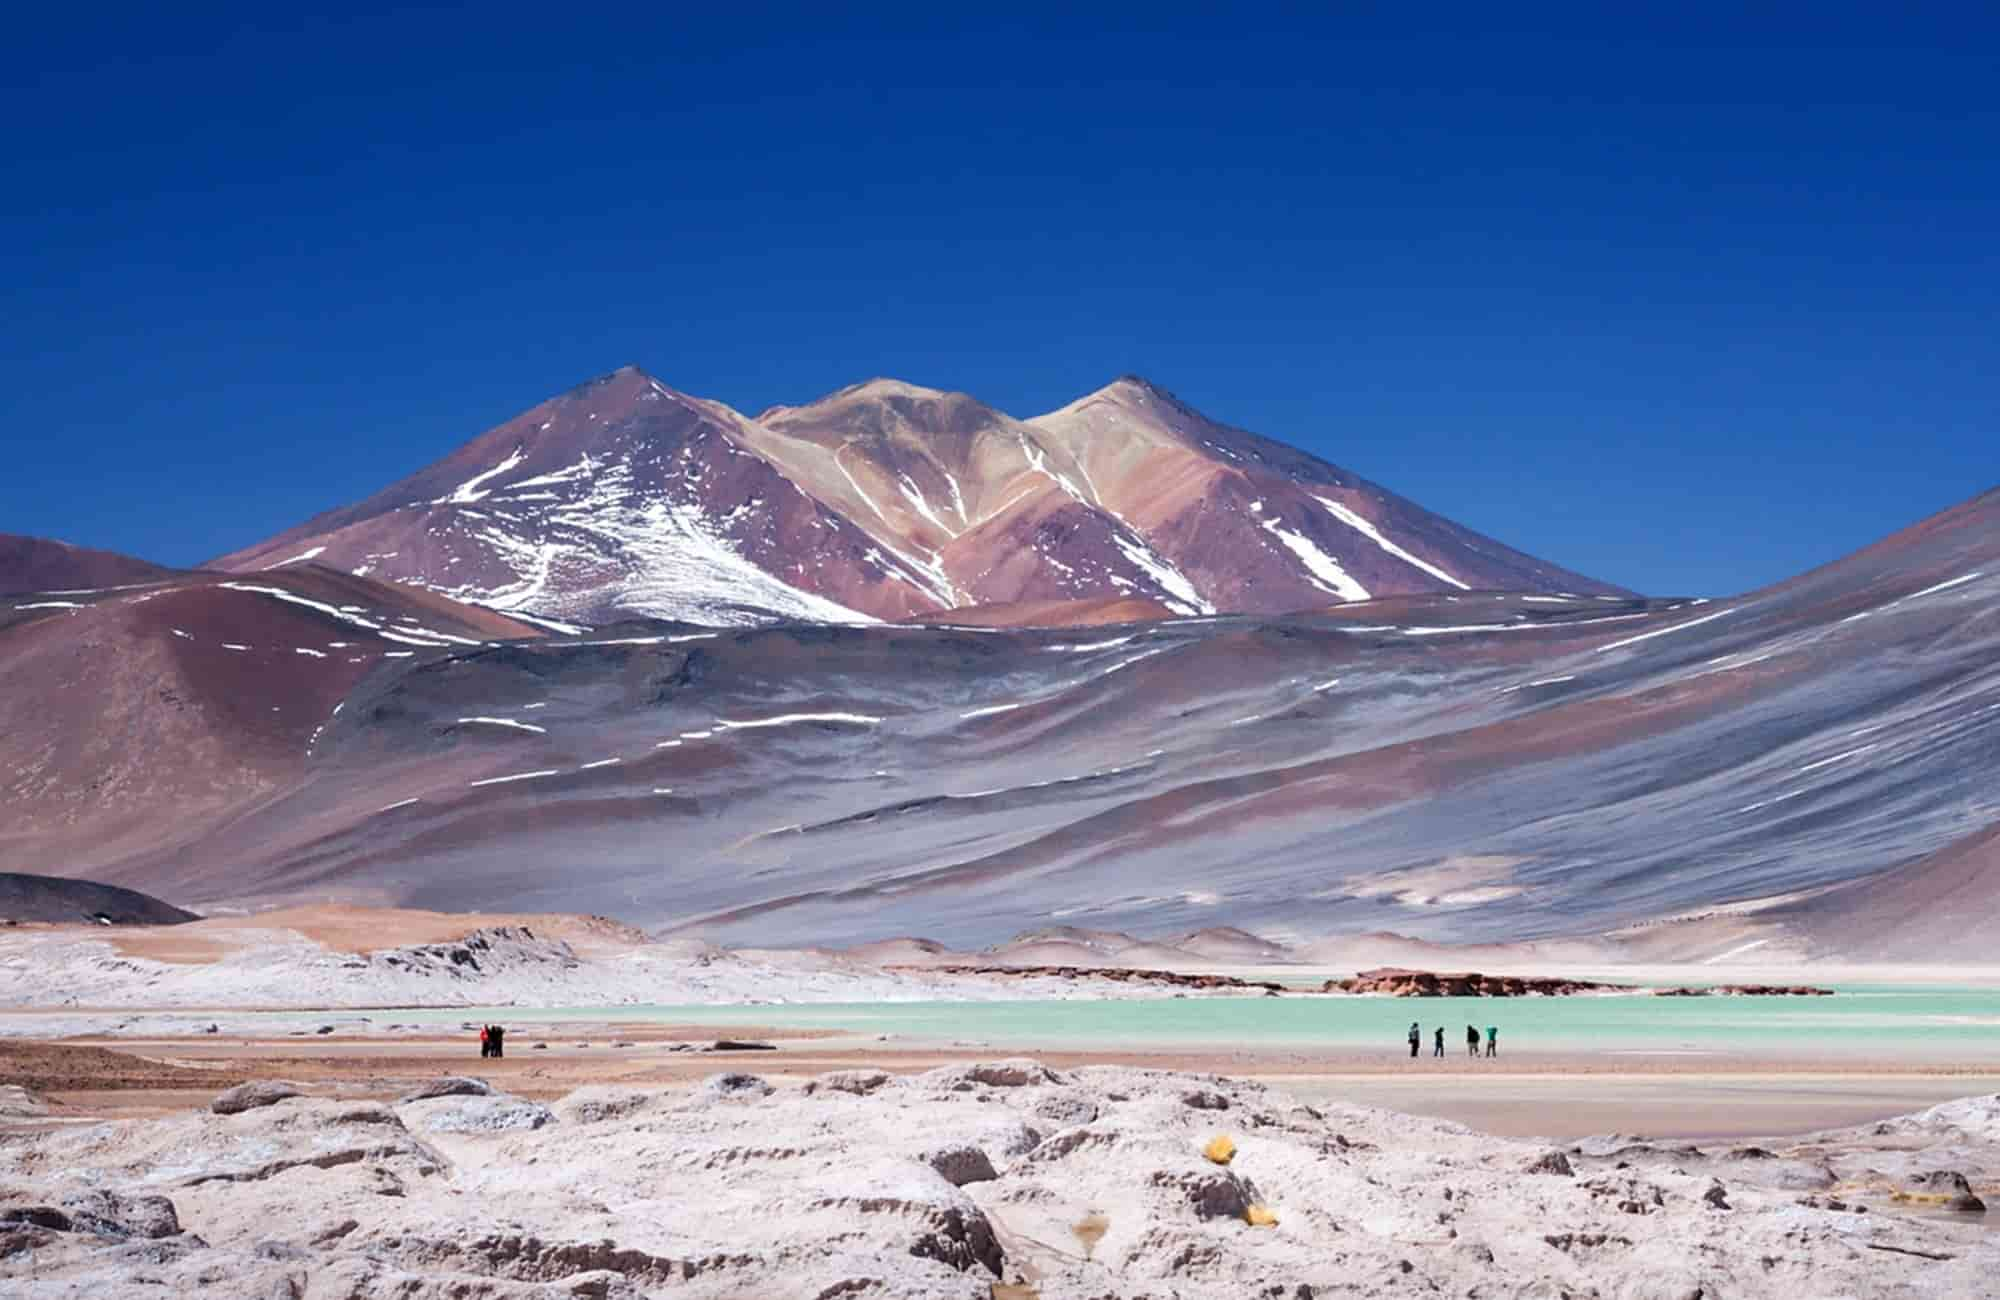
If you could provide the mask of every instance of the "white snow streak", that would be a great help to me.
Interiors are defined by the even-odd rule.
[[[918,486],[905,474],[898,474],[898,486],[903,496],[911,502],[922,516],[954,538],[962,534],[963,529],[954,529],[935,513]]]
[[[1796,770],[1801,775],[1856,756],[1867,753],[1877,748],[1873,743],[1847,750],[1805,765]]]
[[[431,504],[468,504],[478,502],[490,494],[491,489],[484,491],[478,490],[479,485],[518,466],[524,458],[524,450],[518,445],[509,457],[493,468],[473,477],[460,485],[445,497],[438,499]]]
[[[420,802],[420,797],[412,797],[384,806],[377,810],[378,815],[384,813],[412,805]]]
[[[1350,508],[1329,498],[1314,496],[1336,518],[1364,535],[1387,553],[1443,581],[1463,590],[1470,590],[1469,585],[1443,569],[1413,554],[1388,538],[1370,521]]]
[[[1973,581],[1983,576],[1983,572],[1975,572],[1938,583],[1891,602],[1875,610],[1866,610],[1842,619],[1843,624],[1865,619],[1876,613],[1886,613],[1908,602]]]
[[[1175,613],[1185,615],[1211,615],[1216,613],[1215,607],[1203,598],[1190,580],[1176,567],[1136,536],[1129,536],[1123,529],[1112,532],[1112,540],[1132,563],[1149,575],[1168,597],[1165,602]]]
[[[462,717],[456,720],[460,724],[482,724],[516,729],[537,734],[545,734],[547,729],[541,726],[504,718],[484,716]]]
[[[1028,701],[1011,703],[985,707],[964,712],[959,715],[961,719],[971,719],[1005,713],[1026,707]]]
[[[1438,635],[1460,633],[1523,630],[1535,630],[1560,625],[1524,623],[1469,625],[1435,627],[1417,627],[1398,629],[1412,636]]]
[[[580,772],[621,764],[623,758],[613,757],[584,764],[579,768]]]
[[[504,611],[511,618],[558,632],[571,635],[580,635],[591,630],[588,626],[563,622],[530,614],[517,610]]]
[[[323,545],[313,547],[306,551],[289,559],[265,567],[269,569],[282,568],[294,564],[311,560],[324,553],[327,548]]]
[[[1068,477],[1049,468],[1045,452],[1029,440],[1025,435],[1016,434],[1022,450],[1031,468],[1057,484],[1067,495],[1084,504],[1096,504],[1093,500],[1082,492]]]
[[[1733,609],[1728,609],[1669,627],[1642,634],[1605,645],[1597,648],[1596,652],[1601,653],[1645,641],[1657,637],[1681,631],[1726,617],[1737,611]]]
[[[549,769],[484,779],[468,783],[468,788],[473,788],[511,782],[542,778],[559,775],[559,770]]]
[[[1134,636],[1128,635],[1104,641],[1088,643],[1066,644],[1053,644],[1042,647],[1045,652],[1067,652],[1071,653],[1084,652],[1124,645],[1132,641]]]
[[[1303,534],[1287,530],[1279,519],[1261,520],[1263,529],[1273,535],[1305,565],[1309,579],[1316,586],[1347,601],[1364,601],[1371,598],[1368,590],[1348,574],[1333,557],[1327,555]]]
[[[842,712],[788,714],[759,719],[741,720],[717,719],[716,726],[722,730],[738,730],[780,726],[806,722],[833,722],[872,726],[884,721],[882,717]]]

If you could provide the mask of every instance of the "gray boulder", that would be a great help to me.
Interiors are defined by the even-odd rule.
[[[480,1134],[535,1130],[556,1122],[556,1115],[547,1106],[506,1095],[439,1098],[418,1108],[416,1124],[425,1131],[437,1133]]]
[[[962,1187],[975,1182],[992,1181],[998,1177],[989,1157],[978,1147],[963,1143],[954,1143],[933,1148],[922,1155],[922,1160],[954,1187]]]
[[[482,1097],[495,1095],[495,1090],[486,1081],[472,1077],[446,1076],[429,1082],[400,1098],[397,1104],[402,1105],[437,1098],[455,1096]]]
[[[277,1081],[252,1081],[227,1090],[215,1097],[210,1104],[210,1111],[220,1115],[231,1115],[276,1104],[303,1095],[301,1090],[290,1084]]]

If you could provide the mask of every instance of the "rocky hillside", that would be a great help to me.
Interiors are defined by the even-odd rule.
[[[85,880],[0,871],[0,922],[89,922],[107,925],[176,924],[198,920],[197,915],[135,891]]]

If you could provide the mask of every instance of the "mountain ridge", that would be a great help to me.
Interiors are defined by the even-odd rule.
[[[1209,420],[1151,380],[1127,375],[1047,415],[1020,420],[967,394],[879,376],[798,405],[771,405],[755,417],[669,387],[638,366],[624,366],[533,406],[393,484],[211,563],[239,573],[300,558],[422,585],[499,609],[588,624],[633,615],[726,625],[782,619],[890,622],[956,608],[1121,599],[1152,601],[1179,617],[1225,612],[1276,613],[1374,596],[1497,586],[1548,593],[1625,594],[1621,589],[1524,556],[1289,445]]]

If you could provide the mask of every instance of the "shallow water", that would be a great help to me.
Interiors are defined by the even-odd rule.
[[[1131,1050],[1185,1048],[1230,1051],[1378,1048],[1400,1052],[1411,1019],[1424,1025],[1424,1055],[1429,1056],[1435,1026],[1445,1025],[1447,1055],[1463,1055],[1465,1025],[1498,1026],[1500,1052],[1594,1051],[1640,1066],[1648,1059],[1689,1063],[1713,1054],[1721,1065],[1759,1056],[1845,1056],[1991,1064],[2000,1061],[2000,991],[1959,987],[1847,986],[1829,997],[1687,998],[1618,995],[1549,998],[1205,997],[1129,1000],[509,1008],[503,1013],[512,1024],[584,1020],[842,1030],[920,1042],[973,1042],[1011,1048]],[[467,1009],[394,1012],[403,1023],[455,1023],[471,1014]]]

